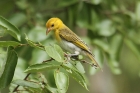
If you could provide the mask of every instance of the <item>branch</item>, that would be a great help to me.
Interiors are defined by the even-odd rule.
[[[30,44],[20,44],[14,47],[15,50],[17,47],[25,46],[28,46]]]
[[[54,60],[55,59],[51,58],[47,60],[42,62],[42,63],[47,62]],[[14,88],[13,92],[16,92],[20,85],[18,85]],[[24,80],[28,80],[27,79],[30,75],[32,73],[28,73],[24,79]]]
[[[72,59],[70,60],[76,59],[74,60],[79,61],[85,63],[86,63],[92,66],[92,67],[95,66],[93,63],[85,61],[86,60],[80,60],[78,56],[80,55],[70,54],[70,57],[68,53],[67,55],[65,52],[64,56],[68,59]]]
[[[24,79],[24,80],[28,80],[27,79],[31,73],[28,73]],[[13,92],[16,92],[20,85],[16,85],[18,86],[14,88],[16,89],[13,90]]]

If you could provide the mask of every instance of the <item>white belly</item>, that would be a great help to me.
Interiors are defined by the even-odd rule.
[[[81,49],[72,43],[64,40],[61,42],[61,46],[66,50],[71,53],[78,54],[81,52]]]

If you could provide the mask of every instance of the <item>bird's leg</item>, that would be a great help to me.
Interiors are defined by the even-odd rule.
[[[95,67],[96,70],[97,67],[98,66],[93,63],[90,65]]]
[[[65,62],[69,61],[70,59],[71,58],[72,58],[78,61],[89,64],[90,65],[93,67],[94,66],[96,70],[97,67],[98,66],[90,62],[84,61],[86,60],[81,60],[78,58],[79,54],[66,54],[65,52],[65,57],[67,57],[66,61]]]
[[[66,54],[65,52],[65,57],[68,59],[65,61],[69,61],[71,57],[72,58],[76,59],[78,56],[79,55],[74,54]]]
[[[75,54],[66,54],[65,52],[65,57],[67,57],[66,61],[69,61],[71,57],[72,58],[78,60],[78,57],[79,53],[75,52]]]
[[[71,58],[78,60],[79,58],[78,57],[80,53],[77,51],[76,50],[74,54],[70,54],[71,56]]]
[[[79,55],[75,54],[70,54],[71,58],[70,56],[71,60],[72,60],[76,63],[73,64],[77,65],[75,64],[78,63],[73,60],[79,60]]]
[[[65,62],[69,61],[70,59],[70,58],[69,54],[64,53],[64,55],[66,58]]]
[[[69,54],[70,58],[77,59],[78,59],[78,54]]]
[[[73,56],[72,55],[71,60],[75,61],[73,60],[79,60],[79,55],[75,55],[77,56]]]

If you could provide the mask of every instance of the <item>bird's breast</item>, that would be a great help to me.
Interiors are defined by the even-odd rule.
[[[60,43],[60,44],[62,47],[64,49],[71,53],[75,53],[79,54],[81,51],[81,49],[72,43],[65,40],[62,40]]]
[[[73,43],[63,39],[63,38],[60,37],[59,32],[61,31],[57,30],[55,32],[56,41],[57,40],[62,48],[67,51],[71,53],[74,53],[79,54],[81,51],[81,49],[75,45]]]

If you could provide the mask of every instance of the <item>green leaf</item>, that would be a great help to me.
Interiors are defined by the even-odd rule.
[[[119,75],[117,74],[121,74],[121,71],[119,67],[118,61],[116,61],[116,59],[109,57],[108,58],[109,60],[108,61],[110,68],[113,73]]]
[[[14,2],[12,2],[7,0],[5,1],[0,1],[0,4],[1,8],[0,6],[1,12],[0,10],[0,15],[5,15],[3,16],[9,15],[11,16],[13,13],[9,13],[11,12],[11,10],[12,12],[15,7]],[[8,16],[8,17],[9,17],[10,16]]]
[[[62,3],[58,3],[58,7],[66,7],[77,3],[79,1],[77,0],[71,0],[69,1],[63,0],[58,1]]]
[[[100,4],[102,0],[91,0],[91,4],[92,3],[96,5]]]
[[[11,35],[12,36],[19,41],[21,40],[20,37],[20,31],[13,25],[4,18],[0,16],[0,26],[6,29],[5,31]]]
[[[60,67],[60,65],[53,64],[51,63],[40,63],[42,64],[37,64],[29,66],[24,72],[29,73],[35,72],[39,72],[44,70],[55,69]]]
[[[93,44],[94,44],[98,46],[106,52],[109,53],[110,52],[110,48],[108,44],[106,44],[108,43],[103,40],[95,39],[93,40]]]
[[[116,34],[114,35],[113,36],[109,38],[110,52],[110,53],[111,54],[107,55],[108,59],[108,61],[111,71],[115,74],[121,74],[121,71],[119,67],[119,57],[121,50],[120,52],[123,41],[122,39],[123,39],[121,35],[120,34]]]
[[[85,71],[83,65],[82,66],[81,62],[76,62],[76,65],[75,66],[80,73],[85,73]]]
[[[45,51],[41,51],[38,49],[33,49],[32,54],[33,58],[32,59],[32,64],[36,64],[42,62],[50,57],[46,54],[46,52]]]
[[[113,60],[113,62],[116,61],[116,63],[119,59],[119,56],[121,51],[118,50],[120,50],[123,43],[123,40],[121,39],[123,39],[121,35],[120,34],[116,34],[110,38],[109,39],[110,50],[109,59]]]
[[[41,41],[47,39],[45,38],[49,36],[48,35],[46,36],[44,33],[44,31],[47,29],[45,27],[37,26],[36,26],[30,30],[28,34],[28,37],[32,40],[34,40],[34,42]]]
[[[132,41],[133,40],[134,43],[139,44],[140,44],[140,38],[139,40],[140,32],[140,31],[134,31],[134,29],[129,29],[126,35],[128,35],[128,39],[129,37]]]
[[[42,87],[38,84],[33,82],[22,80],[14,80],[12,83],[22,86],[27,87],[35,88],[39,88]]]
[[[11,41],[0,41],[0,47],[4,47],[13,46],[13,47],[21,44],[19,42]]]
[[[27,17],[24,13],[20,12],[16,13],[12,15],[10,16],[12,16],[9,20],[12,24],[18,27],[22,26],[23,24],[27,22]]]
[[[52,93],[59,93],[57,88],[54,88],[48,85],[48,84],[44,87]]]
[[[125,39],[125,43],[131,50],[136,56],[140,62],[140,53],[138,49],[135,44],[131,41],[127,39]]]
[[[0,48],[0,73],[2,69],[1,68],[3,67],[3,63],[4,63],[7,57],[6,58],[7,53],[5,49],[1,47]]]
[[[72,70],[71,71],[73,72],[70,72],[68,71],[71,76],[81,85],[87,90],[88,90],[85,78],[82,74],[76,71]]]
[[[121,35],[120,34],[116,34],[110,38],[110,48],[112,56],[114,53],[115,55],[119,54],[119,51],[122,45],[123,41],[122,39],[123,39]]]
[[[26,91],[22,92],[25,93],[46,93],[44,92],[43,91],[41,88],[35,88],[29,87],[25,87]]]
[[[29,4],[26,0],[17,0],[19,1],[15,1],[15,3],[18,7],[19,9],[23,9],[23,10],[27,8],[28,8]]]
[[[81,85],[86,89],[88,90],[86,83],[86,82],[85,78],[81,72],[81,71],[78,70],[75,66],[70,63],[66,63],[68,64],[64,64],[61,66],[65,69],[66,69],[67,72],[70,73],[71,76]]]
[[[139,13],[140,7],[140,1],[138,1],[136,5],[136,17],[137,21],[140,21],[140,11]]]
[[[64,53],[62,49],[57,45],[53,45],[51,46],[47,46],[45,47],[45,51],[46,51],[48,55],[54,59],[59,62],[64,62]]]
[[[44,46],[40,43],[36,43],[28,39],[27,35],[25,33],[26,38],[25,38],[29,45],[35,48],[42,49],[40,50],[44,50]]]
[[[69,71],[69,70],[73,70],[78,72],[79,73],[83,73],[85,71],[80,71],[70,62],[67,63],[62,65],[63,68]]]
[[[64,61],[64,53],[62,49],[60,49],[62,48],[57,45],[54,45],[55,50],[58,52],[61,57],[61,60]]]
[[[6,35],[5,31],[6,33],[5,29],[6,30],[5,28],[0,26],[0,38],[5,36]]]
[[[97,24],[97,27],[99,31],[97,31],[98,34],[104,36],[110,36],[115,33],[115,27],[113,26],[113,22],[110,20],[104,20],[99,24]]]
[[[89,73],[90,75],[94,75],[98,70],[90,66],[89,69]]]
[[[69,85],[69,79],[68,75],[64,74],[66,73],[59,72],[57,69],[54,73],[54,74],[56,85],[59,91],[59,93],[66,93],[67,90]]]
[[[48,82],[44,74],[40,74],[41,82],[43,79],[43,85],[45,85],[43,90],[44,92],[43,93],[48,93],[49,90],[51,93],[59,93],[57,88],[51,87]],[[48,92],[46,92],[46,91],[47,91]]]
[[[8,86],[11,82],[14,75],[15,68],[17,63],[18,57],[15,51],[12,47],[9,47],[8,50],[7,58],[6,62],[3,67],[0,73],[0,89],[2,89]]]
[[[82,5],[82,7],[80,11],[78,11],[77,15],[79,16],[77,17],[76,23],[79,27],[81,27],[81,28],[88,28],[91,25],[91,23],[89,24],[89,20],[91,21],[91,18],[89,18],[89,14],[91,12],[88,7],[87,7],[89,5],[87,4],[86,5],[84,4]],[[79,15],[79,14],[82,14],[82,15]],[[92,28],[93,28],[93,25]],[[87,5],[87,6],[86,6]]]
[[[84,72],[85,74],[85,71],[83,65],[80,63],[82,62],[76,61],[73,63],[72,61],[70,62],[69,62],[65,64],[62,65],[62,67],[68,70],[72,69],[73,70],[83,74]]]
[[[101,68],[102,68],[102,65],[104,61],[104,58],[102,50],[98,48],[95,48],[93,53],[95,56],[96,60]],[[90,66],[89,69],[89,74],[92,75],[96,73],[96,72],[100,70],[98,69],[93,68],[95,67]]]
[[[28,64],[26,60],[20,57],[18,57],[18,62],[15,70],[14,79],[12,80],[20,79],[24,79],[26,77],[27,73],[23,73],[23,71],[27,68],[27,64]]]

